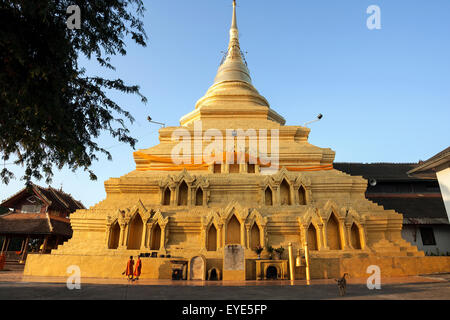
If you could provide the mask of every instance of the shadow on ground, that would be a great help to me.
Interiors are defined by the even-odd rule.
[[[90,299],[105,299],[120,300],[129,299],[136,300],[224,300],[232,298],[234,300],[296,300],[343,299],[393,299],[397,300],[408,299],[450,299],[450,282],[427,282],[400,284],[391,284],[385,285],[379,290],[369,290],[365,284],[350,284],[347,288],[347,296],[339,297],[337,286],[329,284],[316,284],[308,286],[299,285],[293,286],[207,286],[173,286],[143,285],[136,283],[111,285],[107,284],[81,284],[81,290],[69,290],[64,283],[29,283],[25,282],[7,283],[0,283],[0,299]]]

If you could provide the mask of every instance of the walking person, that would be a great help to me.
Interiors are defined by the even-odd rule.
[[[139,278],[141,274],[142,264],[142,262],[139,255],[136,262],[135,271],[134,269],[134,274],[135,280],[139,280]]]
[[[125,274],[128,278],[128,281],[133,281],[133,275],[134,263],[133,256],[130,256],[130,259],[128,260],[126,270],[121,274]]]

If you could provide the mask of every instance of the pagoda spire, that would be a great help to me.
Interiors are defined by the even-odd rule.
[[[195,110],[182,117],[180,120],[181,126],[189,126],[199,120],[205,120],[212,128],[221,128],[228,125],[228,120],[232,118],[235,124],[246,128],[252,123],[250,119],[261,121],[270,121],[282,125],[286,124],[284,118],[270,108],[268,101],[260,94],[253,85],[247,65],[241,51],[239,41],[239,35],[236,11],[237,11],[236,0],[234,0],[231,25],[229,35],[230,35],[227,53],[218,69],[214,83],[208,90],[204,96],[198,100],[195,106]]]
[[[223,62],[219,68],[218,72],[215,79],[215,84],[224,81],[245,81],[243,82],[251,83],[250,73],[246,65],[242,56],[240,47],[239,38],[239,31],[237,25],[236,4],[236,0],[233,0],[233,10],[232,21],[230,31],[230,36],[227,54]]]
[[[231,30],[235,29],[238,30],[237,24],[236,11],[236,0],[233,0],[233,14],[232,21]]]

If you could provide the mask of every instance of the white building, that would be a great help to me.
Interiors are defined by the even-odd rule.
[[[441,192],[449,221],[450,221],[450,147],[447,148],[424,162],[420,162],[418,166],[408,172],[408,174],[418,176],[423,176],[423,177],[436,175],[438,180]]]

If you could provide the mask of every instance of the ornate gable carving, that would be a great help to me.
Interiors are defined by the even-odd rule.
[[[177,182],[175,181],[173,176],[169,175],[167,175],[164,179],[160,180],[159,185],[159,186],[161,189],[161,190],[166,188],[167,187],[172,188],[170,189],[175,189],[177,185]]]
[[[248,208],[244,208],[240,203],[235,200],[234,200],[228,204],[226,208],[222,209],[220,213],[221,218],[224,223],[228,221],[232,216],[234,214],[241,224],[246,222],[245,221],[249,213],[249,209]]]
[[[128,223],[138,213],[143,221],[147,221],[151,215],[151,211],[146,209],[141,200],[139,199],[137,204],[130,208],[125,208],[116,210],[113,214],[107,216],[107,224],[110,225],[114,223],[117,220],[120,225],[124,225]]]
[[[309,189],[311,185],[311,179],[304,176],[301,174],[299,174],[294,180],[293,186],[297,189],[301,186],[302,186],[306,189],[305,190]]]
[[[205,189],[209,188],[210,185],[209,180],[209,179],[203,176],[194,176],[194,181],[193,186],[197,188],[200,187],[205,191]]]
[[[140,215],[142,220],[145,221],[149,219],[151,215],[151,211],[147,210],[140,199],[139,199],[137,204],[131,208],[125,210],[125,218],[129,219],[130,220],[137,214],[139,214]]]
[[[122,211],[118,209],[113,213],[107,216],[107,225],[111,225],[115,222],[117,221],[120,225],[124,225],[126,223],[125,218],[125,211]]]
[[[346,210],[345,223],[350,225],[354,223],[359,227],[365,223],[365,218],[361,216],[357,213],[357,211],[350,207]]]
[[[157,210],[155,214],[150,218],[151,222],[156,223],[158,223],[161,228],[166,226],[167,225],[169,221],[169,217],[165,217],[161,211],[159,210]]]
[[[318,209],[313,207],[309,207],[304,215],[298,217],[298,221],[299,225],[304,227],[305,229],[309,228],[310,224],[312,223],[316,229],[321,225],[322,225],[322,218],[319,213]]]
[[[320,210],[319,208],[319,213],[323,222],[323,223],[327,223],[332,213],[334,213],[337,219],[340,219],[345,218],[345,211],[343,214],[341,208],[333,201],[332,200],[328,200]]]
[[[204,227],[206,231],[210,226],[212,223],[217,228],[215,229],[219,229],[219,226],[223,225],[222,224],[221,218],[217,212],[213,211],[211,211],[207,216],[203,216],[201,220],[202,222],[203,227]]]
[[[263,217],[260,212],[256,209],[253,209],[248,216],[247,220],[246,225],[247,226],[251,228],[255,222],[258,226],[262,227],[264,227],[266,226],[268,221],[267,217]]]
[[[277,189],[284,179],[285,180],[286,180],[289,185],[294,185],[295,181],[295,176],[291,173],[284,167],[276,173],[265,177],[260,184],[260,187],[264,189],[268,186],[270,186],[272,190],[273,191]]]
[[[189,185],[191,185],[195,180],[196,179],[195,176],[191,176],[185,167],[179,174],[173,177],[173,182],[174,180],[177,184],[181,183],[183,180]]]

